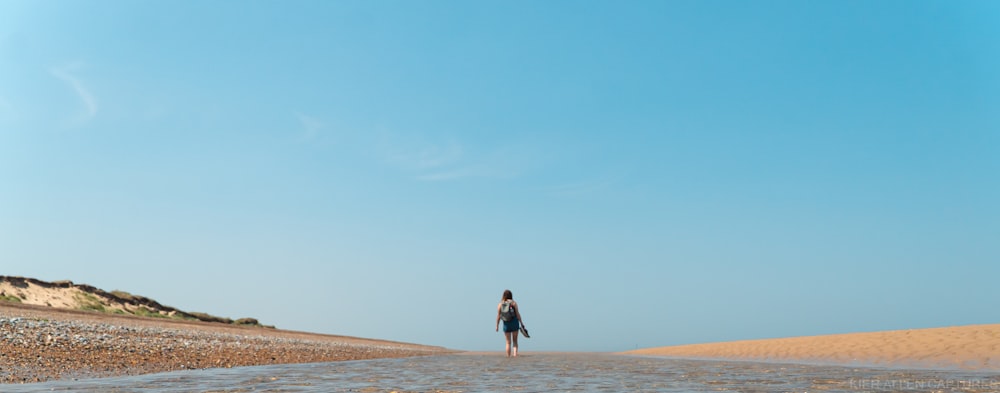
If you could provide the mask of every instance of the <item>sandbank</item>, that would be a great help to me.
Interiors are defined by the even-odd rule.
[[[984,370],[1000,370],[1000,324],[989,324],[935,328],[768,339],[660,347],[627,351],[622,354],[662,356],[681,358],[813,363],[851,365],[867,365],[908,368]]]

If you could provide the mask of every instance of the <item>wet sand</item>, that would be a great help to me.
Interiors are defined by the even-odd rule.
[[[977,393],[996,392],[1000,389],[1000,377],[993,373],[927,370],[908,370],[743,362],[685,360],[603,354],[557,353],[544,354],[532,353],[508,359],[501,351],[488,354],[464,354],[398,359],[390,359],[196,370],[135,376],[1,386],[5,393],[71,392],[78,393],[134,392],[155,393],[196,392],[396,392],[403,393],[429,392],[448,393],[475,392],[580,392],[596,393],[651,392],[679,393],[724,391],[754,393],[793,392],[855,393],[864,392],[910,392],[914,393],[945,392]]]
[[[937,369],[1000,370],[1000,324],[937,328],[771,339],[688,345],[652,348],[629,351],[623,354],[664,356],[677,358],[804,362],[828,364],[861,365]]]
[[[172,320],[59,309],[27,305],[0,303],[0,383],[22,383],[61,379],[135,375],[178,370],[280,364],[323,362],[432,355],[453,352],[443,348],[388,341],[191,321]]]

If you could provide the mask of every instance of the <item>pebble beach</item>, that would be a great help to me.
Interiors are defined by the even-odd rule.
[[[52,380],[134,375],[180,370],[280,364],[324,362],[433,355],[450,352],[442,348],[395,342],[252,327],[233,326],[201,322],[165,320],[79,311],[49,309],[20,305],[0,305],[0,383],[32,383]]]

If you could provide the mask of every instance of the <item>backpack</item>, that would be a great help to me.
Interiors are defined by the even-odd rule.
[[[516,313],[515,308],[513,305],[512,300],[506,300],[501,304],[500,315],[501,319],[506,322],[512,320],[516,318]]]

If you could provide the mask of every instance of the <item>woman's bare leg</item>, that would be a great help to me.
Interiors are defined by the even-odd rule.
[[[506,348],[505,346],[507,358],[511,356],[512,343],[512,335],[516,333],[509,332],[505,332],[506,346]],[[516,343],[515,346],[516,348]]]
[[[517,356],[518,346],[518,331],[515,331],[511,333],[512,337],[513,347],[513,356],[515,357]],[[509,355],[510,351],[508,351]]]

